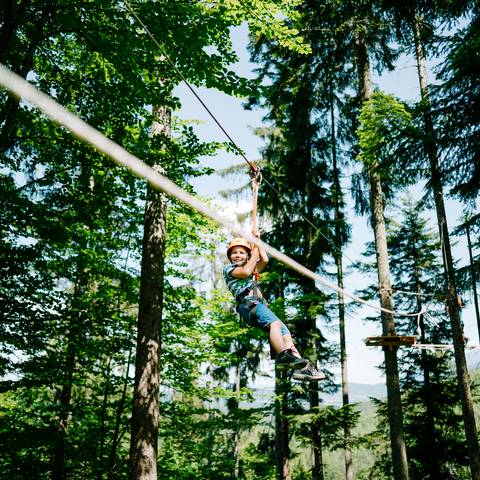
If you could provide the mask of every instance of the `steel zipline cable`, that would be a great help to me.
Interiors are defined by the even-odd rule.
[[[134,9],[128,0],[124,0],[125,5],[134,18],[175,71],[180,78],[230,142],[239,156],[247,163],[250,169],[250,176],[254,175],[261,176],[263,182],[277,194],[281,207],[288,216],[285,206],[281,201],[282,195],[277,188],[262,175],[260,169],[254,162],[249,160],[228,132],[193,87],[173,61],[164,48],[151,32]],[[345,258],[353,264],[356,262],[347,255],[333,242],[331,238],[324,234],[320,228],[314,222],[300,212],[299,216],[315,230],[320,235],[327,240],[331,246]],[[420,315],[427,310],[427,306],[424,306],[419,313],[409,314],[412,316],[417,316],[417,321]],[[240,2],[245,8],[249,9],[247,4],[240,0]],[[250,13],[259,19],[258,15],[250,9]],[[398,289],[399,293],[408,294],[410,292],[402,292]],[[254,223],[256,220],[256,212],[254,212]],[[443,241],[442,239],[442,255],[443,253]]]
[[[119,165],[127,168],[135,175],[146,180],[154,187],[173,197],[201,213],[206,217],[224,227],[234,234],[245,237],[249,242],[265,249],[268,254],[292,269],[329,289],[342,293],[347,297],[361,304],[382,312],[399,316],[415,317],[424,313],[424,309],[418,313],[396,312],[373,304],[337,286],[276,249],[243,230],[239,225],[234,224],[177,185],[165,176],[159,173],[129,152],[59,104],[51,97],[43,93],[21,77],[0,64],[0,85],[16,96],[31,104],[37,108],[53,121],[68,130],[81,141],[92,146]]]
[[[135,19],[172,67],[180,78],[213,120],[228,139],[236,151],[252,169],[253,162],[249,161],[243,152],[220,122],[192,86],[167,53],[165,49],[158,41],[138,15],[128,1],[129,0],[123,0],[126,6]]]
[[[231,136],[190,83],[173,61],[164,48],[151,32],[136,12],[128,0],[124,0],[125,5],[134,18],[175,71],[180,78],[219,128],[224,134],[234,148],[237,153],[249,166],[251,174],[256,172],[260,174],[260,169],[254,162],[249,160]],[[302,213],[299,213],[299,217],[307,223],[333,247],[333,248],[354,265],[355,261],[339,248],[332,239],[323,233],[320,227]],[[288,215],[285,205],[281,202],[282,194],[270,181],[262,175],[262,180],[278,197],[280,201],[280,205],[284,212]],[[251,14],[260,20],[260,18],[253,10],[249,10]],[[241,0],[240,3],[248,10],[249,6]]]

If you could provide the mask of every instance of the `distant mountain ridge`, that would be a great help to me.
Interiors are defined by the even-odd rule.
[[[387,397],[386,384],[382,383],[373,384],[353,383],[349,383],[349,399],[350,403],[355,403],[368,402],[372,398],[382,399]],[[341,389],[333,394],[320,394],[324,404],[339,406],[342,404],[342,396]]]
[[[386,385],[382,383],[375,384],[349,383],[349,399],[350,403],[358,403],[369,402],[371,398],[383,399],[387,396]],[[248,402],[241,402],[242,406],[247,407],[253,407],[257,408],[264,407],[270,404],[274,395],[274,387],[269,385],[261,388],[249,387],[254,393],[254,400],[252,403]],[[342,398],[341,387],[337,392],[330,394],[321,393],[320,396],[324,405],[342,406]]]
[[[372,398],[381,399],[385,399],[387,395],[386,384],[382,383],[371,384],[357,383],[349,383],[349,399],[350,403],[362,403],[369,402]],[[240,402],[245,407],[264,407],[271,404],[272,398],[274,395],[274,388],[271,384],[262,387],[256,388],[254,386],[249,388],[254,392],[254,402]],[[476,348],[471,350],[466,350],[466,358],[468,370],[472,373],[478,372],[480,376],[480,348]],[[332,394],[320,393],[323,405],[342,406],[342,398],[341,387],[340,385],[338,391]],[[455,375],[453,359],[452,361],[452,375]]]

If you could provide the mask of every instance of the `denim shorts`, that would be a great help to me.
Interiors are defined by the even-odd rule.
[[[238,310],[241,317],[248,325],[259,328],[265,331],[269,332],[269,325],[276,321],[281,321],[268,307],[262,300],[254,296],[249,296],[244,298],[242,302],[239,305]],[[290,335],[290,332],[284,323],[281,322],[281,336]]]

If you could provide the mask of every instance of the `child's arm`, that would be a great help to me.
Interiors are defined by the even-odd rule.
[[[269,259],[264,249],[262,248],[260,248],[258,249],[259,253],[259,259],[257,265],[257,270],[260,274],[263,271],[267,264]]]
[[[259,259],[257,265],[257,270],[260,274],[263,271],[267,264],[269,260],[269,259],[265,250],[261,247],[256,247],[256,246],[253,248],[258,249],[259,255]],[[255,237],[260,238],[260,235],[258,230],[252,232]]]
[[[247,278],[251,277],[257,265],[260,261],[260,256],[258,248],[254,247],[251,252],[249,260],[242,266],[236,267],[231,273],[232,276],[236,278]]]

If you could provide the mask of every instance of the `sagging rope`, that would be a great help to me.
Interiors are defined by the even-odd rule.
[[[249,233],[243,231],[240,226],[233,224],[163,175],[159,173],[84,121],[63,107],[50,97],[39,90],[21,77],[0,64],[0,84],[16,96],[31,103],[53,121],[66,128],[81,141],[92,146],[119,165],[127,168],[135,175],[146,180],[154,187],[173,197],[227,229],[234,234],[243,237],[253,244],[262,248],[271,256],[297,272],[330,289],[343,294],[347,297],[361,304],[382,312],[399,316],[411,317],[419,315],[423,312],[415,313],[397,312],[375,305],[337,286]]]

